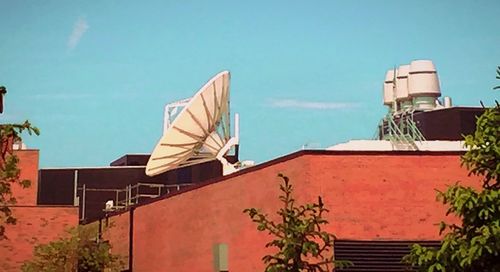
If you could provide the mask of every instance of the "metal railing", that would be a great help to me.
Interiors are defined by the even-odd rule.
[[[394,144],[398,146],[401,145],[405,146],[413,150],[418,150],[418,146],[416,145],[415,141],[425,141],[425,138],[418,128],[418,127],[414,119],[413,111],[410,111],[401,113],[400,117],[396,120],[392,114],[388,114],[381,122],[379,126],[379,138],[389,140]]]
[[[408,112],[407,116],[409,116],[407,118],[403,118],[403,115],[402,117],[405,121],[405,125],[408,129],[411,136],[412,134],[412,139],[415,141],[425,141],[425,137],[424,136],[418,128],[416,123],[414,120],[414,118],[413,111],[409,112]]]
[[[143,183],[140,182],[135,184],[129,185],[122,189],[106,188],[89,188],[84,184],[76,189],[82,193],[77,199],[81,207],[81,216],[80,220],[84,220],[86,217],[87,195],[89,193],[103,193],[108,192],[114,195],[113,199],[107,199],[107,201],[112,200],[114,204],[110,207],[106,207],[106,202],[102,202],[103,211],[114,211],[128,208],[128,207],[139,204],[145,199],[150,199],[155,198],[178,191],[193,184],[193,183],[172,184],[164,185],[166,184]]]
[[[139,204],[142,197],[143,198],[154,198],[180,190],[193,184],[191,183],[177,184],[167,185],[163,184],[143,183],[140,182],[133,185],[127,185],[125,189],[120,190],[117,194],[115,199],[116,207],[125,208],[129,206]],[[144,190],[145,188],[150,190]]]

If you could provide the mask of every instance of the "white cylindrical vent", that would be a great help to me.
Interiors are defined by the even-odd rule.
[[[405,101],[410,99],[408,91],[408,77],[410,66],[411,65],[400,65],[397,71],[396,84],[396,99],[398,102],[401,101]]]
[[[452,101],[451,97],[445,96],[444,99],[444,103],[443,103],[445,108],[451,108],[452,106]]]
[[[416,60],[411,62],[408,78],[408,90],[409,94],[413,99],[413,105],[416,110],[433,110],[436,106],[436,98],[441,96],[439,82],[435,66],[430,60]]]
[[[391,107],[394,101],[394,77],[395,77],[393,69],[387,71],[384,83],[383,90],[383,99],[384,105]]]
[[[408,92],[410,96],[415,97],[437,97],[441,96],[439,82],[435,66],[430,60],[416,60],[411,62],[409,70],[408,79]]]

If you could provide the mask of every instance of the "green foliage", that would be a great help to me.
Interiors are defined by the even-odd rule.
[[[500,192],[496,189],[486,189],[478,192],[472,188],[455,185],[450,187],[446,192],[439,192],[438,197],[443,203],[449,205],[448,213],[456,214],[461,220],[461,225],[440,222],[440,232],[446,232],[440,248],[428,248],[417,245],[412,246],[411,254],[405,257],[405,261],[420,267],[419,271],[500,271]]]
[[[277,222],[270,220],[268,215],[262,213],[258,210],[254,208],[245,209],[243,212],[248,214],[252,221],[256,223],[258,231],[265,231],[276,238],[265,245],[268,248],[276,248],[278,252],[273,255],[266,255],[262,259],[266,265],[266,272],[297,272],[301,271],[314,272],[331,271],[335,265],[337,267],[350,265],[350,262],[344,261],[337,261],[333,259],[333,243],[335,236],[327,232],[321,230],[322,226],[328,224],[328,221],[323,218],[323,214],[330,212],[325,207],[320,196],[317,203],[298,205],[292,195],[293,187],[289,182],[289,178],[281,174],[277,175],[283,180],[280,186],[282,193],[279,198],[283,205],[276,213],[281,220]]]
[[[438,200],[448,206],[447,214],[452,214],[460,219],[460,224],[449,224],[441,221],[440,231],[446,233],[439,248],[427,248],[414,244],[409,255],[404,257],[404,261],[417,267],[419,271],[482,271],[487,272],[500,271],[500,192],[499,188],[500,150],[500,108],[498,104],[495,108],[489,109],[477,120],[477,128],[475,133],[466,137],[465,141],[470,150],[462,157],[462,162],[469,170],[471,174],[483,177],[483,189],[479,191],[469,187],[464,187],[457,184],[451,186],[444,192],[438,192]]]
[[[26,262],[22,268],[22,272],[72,272],[76,271],[83,272],[120,271],[122,264],[121,258],[110,253],[111,246],[106,242],[101,241],[96,235],[97,231],[91,228],[84,227],[80,226],[67,232],[67,237],[42,245],[35,246],[33,260]]]
[[[38,128],[34,127],[27,121],[22,124],[4,124],[0,125],[0,240],[5,239],[5,224],[15,224],[16,220],[9,206],[16,205],[16,200],[12,193],[11,188],[12,184],[18,184],[25,188],[30,186],[31,182],[28,180],[20,180],[20,170],[18,167],[19,158],[11,152],[11,144],[15,142],[21,141],[21,135],[25,130],[30,135],[34,134],[39,135],[39,131]]]
[[[477,125],[475,134],[465,136],[465,145],[470,149],[462,158],[462,162],[469,170],[471,174],[482,176],[484,177],[483,184],[484,188],[493,188],[500,189],[500,184],[499,182],[500,174],[500,108],[498,105],[491,109],[487,109],[483,115],[477,120]]]

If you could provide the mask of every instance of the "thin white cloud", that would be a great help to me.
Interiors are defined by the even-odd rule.
[[[21,116],[20,114],[13,114],[5,113],[6,108],[5,110],[4,108],[4,113],[1,115],[2,119],[2,123],[16,122],[23,118]]]
[[[90,98],[94,97],[94,95],[86,93],[40,93],[42,94],[37,94],[26,96],[28,99],[41,100],[69,100]]]
[[[81,17],[79,18],[78,18],[68,39],[67,46],[69,51],[73,50],[79,43],[81,39],[87,30],[88,30],[89,26],[85,18]]]
[[[128,92],[116,92],[102,93],[98,94],[94,92],[95,93],[75,92],[64,92],[40,93],[28,95],[23,96],[24,99],[39,100],[70,100],[93,99],[97,99],[95,98],[104,99],[111,99],[115,100],[119,99],[124,100],[134,100],[139,99],[144,97],[143,93],[135,92]],[[162,95],[157,97],[163,97]]]
[[[336,109],[356,108],[359,105],[355,103],[350,103],[328,102],[324,102],[310,101],[291,99],[280,99],[278,100],[272,100],[270,104],[271,107],[280,108],[286,108],[309,109],[327,110]]]

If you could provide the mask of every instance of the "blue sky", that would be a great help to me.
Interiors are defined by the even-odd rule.
[[[382,104],[381,89],[386,70],[396,65],[407,63],[414,59],[432,59],[437,67],[443,95],[452,96],[454,104],[478,106],[480,99],[490,106],[499,95],[490,89],[495,85],[495,67],[500,64],[500,0],[470,1],[160,1],[14,1],[0,0],[0,85],[7,86],[6,108],[0,122],[22,121],[28,119],[42,130],[39,137],[26,138],[27,145],[41,150],[41,167],[106,165],[125,153],[147,153],[151,151],[162,133],[163,106],[168,102],[191,96],[212,76],[225,69],[232,72],[231,111],[241,113],[241,158],[262,162],[300,149],[303,144],[325,147],[351,139],[372,138],[380,119],[386,111]]]

